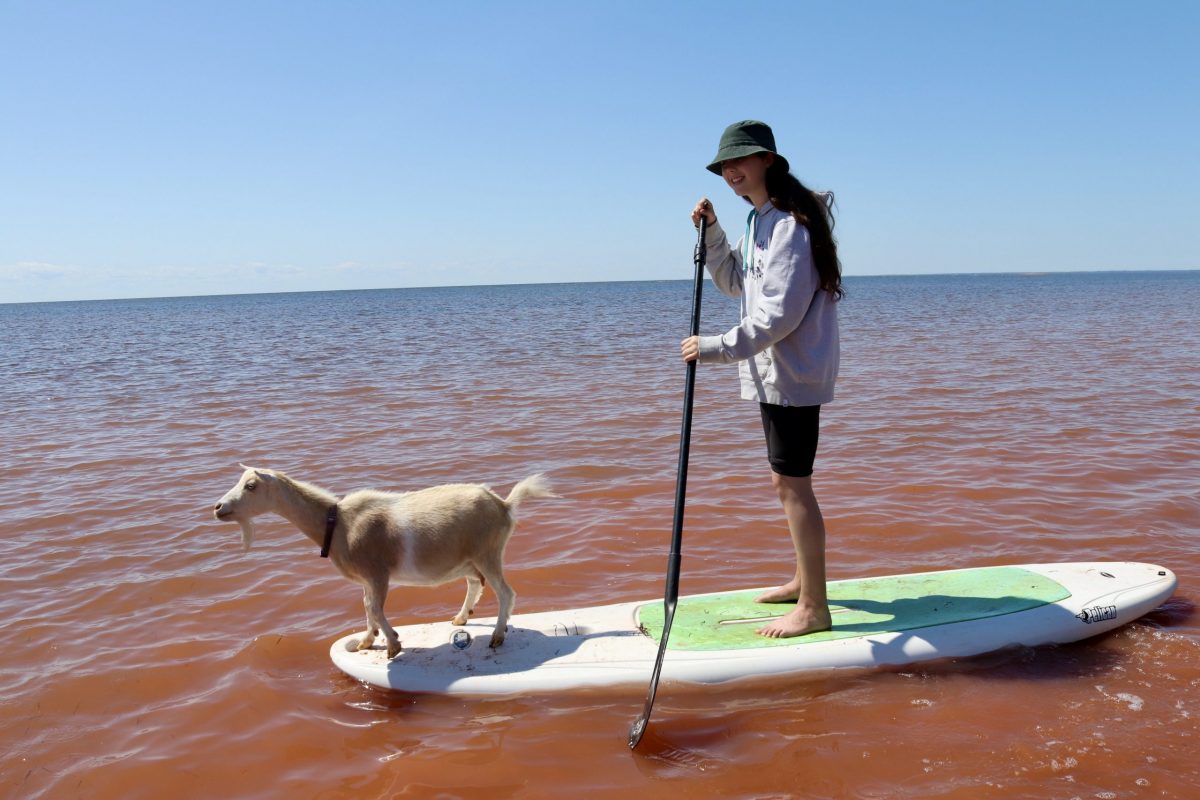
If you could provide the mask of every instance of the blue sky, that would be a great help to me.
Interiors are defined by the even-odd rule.
[[[135,2],[0,2],[0,302],[468,284],[685,278],[692,272],[689,209],[707,194],[725,221],[743,218],[745,205],[704,169],[726,124],[750,117],[768,121],[796,174],[811,186],[837,192],[840,248],[845,274],[1200,268],[1200,55],[1200,4],[1189,2],[708,2],[665,3]]]

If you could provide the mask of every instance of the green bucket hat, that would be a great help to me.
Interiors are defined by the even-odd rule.
[[[766,123],[755,120],[745,120],[728,126],[721,137],[717,154],[707,168],[710,172],[721,175],[721,162],[762,152],[772,153],[782,163],[785,170],[789,168],[787,160],[776,152],[774,136],[770,128]]]

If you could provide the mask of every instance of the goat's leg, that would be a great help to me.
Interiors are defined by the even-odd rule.
[[[455,625],[464,625],[472,613],[482,594],[483,586],[483,582],[480,577],[472,576],[466,576],[467,588],[467,593],[462,608],[458,614],[451,622]]]
[[[365,585],[364,592],[364,604],[366,608],[368,623],[369,635],[360,642],[359,649],[367,649],[373,644],[375,631],[379,630],[383,632],[388,644],[387,651],[389,659],[393,658],[401,653],[401,645],[398,635],[386,619],[383,608],[387,593],[387,578],[380,581],[373,581]]]
[[[350,651],[357,651],[369,649],[373,646],[378,630],[378,625],[373,621],[371,607],[372,609],[371,593],[369,588],[364,585],[363,596],[363,603],[366,616],[367,629],[362,638],[356,641],[352,640],[347,642],[346,649]]]
[[[503,643],[507,630],[507,621],[515,604],[516,594],[506,581],[498,558],[476,565],[486,581],[490,582],[499,602],[499,610],[497,622],[489,646],[494,648]]]

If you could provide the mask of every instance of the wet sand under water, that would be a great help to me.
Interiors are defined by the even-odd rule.
[[[674,355],[688,320],[688,282],[443,289],[2,306],[0,513],[8,551],[0,567],[0,798],[290,797],[690,797],[920,798],[1186,798],[1200,796],[1195,740],[1200,731],[1200,629],[1194,607],[1200,571],[1200,345],[1200,272],[851,279],[842,312],[843,362],[838,401],[825,408],[815,484],[828,523],[830,578],[1009,563],[1106,559],[1161,562],[1179,574],[1178,595],[1139,623],[1085,642],[916,667],[760,681],[717,688],[662,687],[644,748],[634,755],[624,744],[646,688],[481,700],[388,693],[359,685],[333,668],[326,651],[335,637],[362,628],[361,594],[281,518],[262,519],[256,548],[243,554],[237,527],[211,521],[210,505],[238,479],[238,462],[274,467],[342,494],[355,488],[410,489],[452,481],[484,481],[503,491],[529,473],[545,470],[564,499],[529,503],[505,560],[523,612],[660,596],[669,540],[683,372]],[[763,585],[787,577],[790,547],[768,476],[756,408],[738,399],[733,368],[700,368],[683,558],[683,593]],[[392,589],[387,612],[395,625],[450,617],[461,603],[463,586]],[[707,287],[704,331],[731,326],[735,306]],[[478,613],[496,612],[488,590]]]

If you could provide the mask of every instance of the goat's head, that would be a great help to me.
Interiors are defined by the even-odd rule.
[[[277,478],[273,470],[249,468],[242,464],[244,471],[237,484],[232,488],[215,504],[213,512],[217,520],[238,522],[242,528],[244,549],[248,550],[252,545],[255,533],[253,517],[272,510],[273,506],[272,496],[276,487]]]

